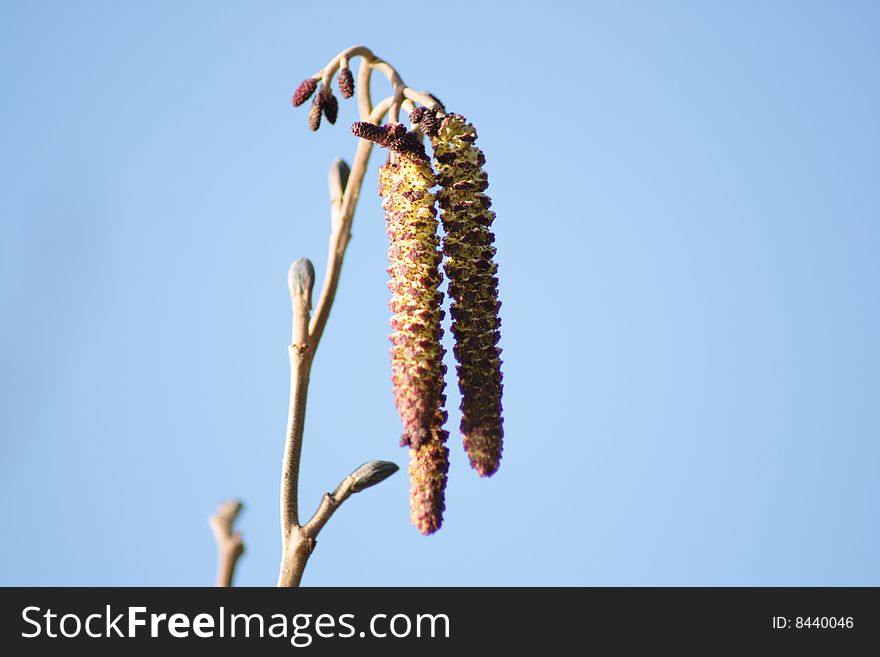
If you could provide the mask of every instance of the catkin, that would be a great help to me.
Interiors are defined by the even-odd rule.
[[[500,330],[497,269],[493,233],[489,230],[496,214],[490,210],[491,201],[484,191],[488,186],[488,177],[482,167],[485,162],[483,154],[474,144],[477,137],[475,129],[461,115],[451,114],[444,118],[432,138],[440,190],[437,194],[445,236],[443,241],[444,269],[449,280],[448,292],[451,298],[452,332],[454,336],[462,416],[460,428],[471,466],[483,477],[495,473],[500,464],[503,443],[501,350],[498,346]]]
[[[354,95],[355,87],[354,79],[351,70],[347,67],[342,67],[339,72],[338,81],[338,87],[343,98],[346,99],[350,98]]]
[[[310,98],[317,88],[320,81],[314,78],[307,78],[297,88],[292,98],[292,103],[295,108],[301,105]]]
[[[442,395],[441,403],[436,410],[428,439],[417,448],[410,448],[410,506],[412,523],[424,536],[433,533],[441,527],[445,505],[445,493],[449,464],[448,458],[449,452],[445,445],[449,433],[443,428],[446,420],[446,412],[442,410]]]
[[[435,181],[429,160],[409,153],[398,153],[394,160],[380,167],[380,190],[386,215],[386,228],[389,239],[389,289],[393,295],[388,306],[392,312],[391,325],[393,331],[391,338],[392,381],[396,406],[403,424],[401,443],[417,449],[429,439],[443,389],[445,368],[442,362],[444,351],[441,345],[443,312],[441,308],[443,294],[438,289],[441,282],[439,244],[434,195],[429,191]]]

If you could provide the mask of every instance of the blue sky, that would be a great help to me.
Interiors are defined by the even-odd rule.
[[[880,122],[880,6],[867,2],[701,2],[443,3],[429,12],[370,10],[357,3],[306,3],[16,2],[0,5],[0,221],[0,489],[4,502],[0,585],[204,585],[213,582],[216,555],[206,518],[226,496],[243,498],[246,553],[237,575],[241,585],[273,585],[279,560],[278,487],[288,391],[289,304],[284,276],[291,260],[307,255],[323,273],[328,230],[327,167],[336,156],[351,159],[356,145],[346,126],[356,118],[354,103],[343,103],[338,125],[312,134],[288,100],[296,85],[344,47],[363,42],[397,67],[409,85],[433,92],[477,125],[491,183],[503,304],[506,446],[500,473],[483,481],[470,470],[454,431],[445,527],[427,539],[410,527],[405,473],[351,499],[326,526],[304,578],[309,585],[880,585],[878,398],[880,394]],[[300,497],[307,510],[355,466],[374,458],[406,463],[390,389],[384,223],[374,176],[382,155],[373,154],[338,295],[312,374]],[[450,385],[451,428],[458,426],[457,395]]]

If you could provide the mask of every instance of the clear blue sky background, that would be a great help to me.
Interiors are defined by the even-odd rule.
[[[308,132],[305,109],[289,107],[293,88],[343,47],[364,42],[397,66],[409,85],[430,90],[477,125],[488,162],[501,270],[506,424],[505,461],[495,478],[480,481],[468,467],[455,432],[445,528],[425,539],[410,526],[405,473],[350,500],[325,528],[303,582],[309,585],[880,585],[880,429],[880,41],[880,5],[868,2],[635,2],[447,3],[395,10],[345,2],[4,2],[0,4],[0,217],[0,487],[3,503],[0,585],[201,585],[213,582],[216,550],[205,520],[222,498],[241,497],[247,552],[238,572],[241,585],[274,585],[279,558],[278,485],[288,392],[289,302],[284,275],[291,260],[308,255],[323,273],[328,227],[326,168],[335,157],[352,158],[354,103],[343,103],[338,126]],[[384,223],[373,173],[382,156],[372,159],[337,300],[314,369],[306,431],[302,500],[308,510],[353,467],[376,457],[406,464],[390,389]]]

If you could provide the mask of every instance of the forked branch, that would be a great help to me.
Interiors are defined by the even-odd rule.
[[[244,546],[240,532],[234,530],[235,521],[242,508],[241,502],[237,500],[228,500],[220,505],[217,511],[209,519],[209,524],[214,535],[218,550],[218,566],[216,586],[221,587],[232,587],[233,576],[238,560],[244,552]]]
[[[300,522],[298,493],[300,461],[310,372],[338,287],[342,265],[351,234],[351,227],[373,143],[366,139],[360,139],[351,169],[342,159],[335,161],[330,170],[331,227],[327,264],[323,285],[312,313],[312,295],[315,279],[314,268],[308,259],[300,259],[292,264],[288,277],[293,315],[291,344],[288,349],[290,364],[290,401],[282,467],[280,516],[282,540],[282,557],[278,586],[298,586],[319,532],[333,514],[348,497],[378,483],[397,471],[398,466],[390,462],[372,461],[363,465],[342,480],[333,492],[325,494],[317,510],[306,523]],[[301,104],[322,84],[316,100],[317,116],[310,115],[310,123],[315,130],[319,126],[322,108],[330,122],[335,122],[337,104],[329,90],[334,75],[345,68],[345,98],[352,95],[353,77],[348,69],[352,59],[358,57],[362,59],[357,82],[357,99],[360,121],[379,125],[387,114],[392,122],[399,123],[401,110],[412,111],[417,103],[442,114],[443,106],[433,95],[407,87],[396,69],[363,46],[354,46],[337,55],[322,69],[303,83],[294,98],[294,105]],[[240,534],[233,530],[233,523],[242,506],[236,500],[224,504],[210,520],[219,551],[217,586],[230,586],[237,561],[244,550]],[[389,79],[393,94],[374,106],[370,91],[371,73],[375,69]]]
[[[360,140],[351,169],[340,159],[332,165],[329,177],[329,188],[331,203],[331,230],[326,271],[322,288],[313,314],[311,305],[315,271],[308,260],[300,259],[291,266],[288,279],[290,289],[293,318],[292,340],[289,349],[291,378],[290,385],[291,393],[281,481],[281,513],[282,557],[278,586],[298,586],[319,532],[336,510],[350,495],[382,481],[399,469],[393,462],[373,461],[362,466],[346,477],[332,493],[325,494],[319,507],[308,522],[300,523],[298,496],[299,469],[308,389],[311,367],[336,295],[343,261],[351,235],[351,226],[373,144],[367,140]],[[365,47],[357,46],[340,53],[311,78],[322,83],[322,93],[329,88],[334,74],[356,57],[362,58],[357,87],[360,120],[378,124],[390,113],[391,121],[398,121],[401,108],[417,102],[442,111],[442,106],[433,96],[407,87],[396,70]],[[370,94],[371,73],[374,68],[385,75],[392,83],[393,95],[374,106]]]

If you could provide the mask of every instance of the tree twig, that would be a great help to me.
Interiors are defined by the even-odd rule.
[[[339,506],[352,494],[377,483],[397,470],[397,466],[389,462],[374,461],[364,465],[343,480],[333,493],[326,493],[313,517],[304,524],[300,524],[298,502],[299,468],[310,370],[336,295],[345,253],[351,237],[351,226],[373,145],[371,141],[362,138],[358,145],[352,168],[339,159],[332,165],[329,178],[331,206],[331,230],[324,281],[313,315],[310,311],[315,270],[307,259],[297,260],[290,269],[289,278],[293,316],[292,340],[289,350],[291,374],[290,401],[281,480],[281,514],[282,554],[278,586],[298,586],[319,532]],[[395,69],[362,45],[341,52],[312,78],[322,80],[323,88],[328,89],[333,75],[353,57],[362,57],[357,86],[360,119],[378,124],[388,112],[392,121],[399,121],[400,108],[411,108],[416,101],[434,109],[443,110],[442,104],[430,94],[408,88]],[[392,83],[393,95],[374,107],[370,95],[371,72],[375,67]]]
[[[292,341],[288,348],[290,364],[290,401],[281,479],[281,521],[282,533],[289,533],[292,527],[299,524],[298,501],[298,476],[308,388],[313,350],[310,345],[308,330],[312,290],[314,283],[314,268],[308,259],[299,259],[293,263],[289,270],[288,281],[293,312]]]
[[[340,159],[332,165],[329,177],[329,187],[331,202],[331,230],[327,270],[323,287],[314,316],[310,313],[314,274],[313,265],[306,259],[300,259],[291,266],[288,279],[292,306],[292,340],[288,350],[290,362],[290,402],[281,481],[281,510],[282,558],[277,586],[295,587],[299,585],[305,566],[314,547],[317,534],[335,510],[351,493],[335,495],[329,508],[325,509],[323,504],[316,517],[322,518],[323,522],[307,523],[308,529],[300,525],[298,503],[299,467],[311,366],[335,296],[345,252],[351,235],[351,226],[358,195],[366,170],[372,144],[361,139],[352,170]]]
[[[317,535],[332,515],[348,497],[379,483],[394,473],[399,469],[397,465],[390,462],[376,460],[362,465],[344,479],[332,493],[326,493],[323,497],[320,505],[310,520],[303,526],[291,526],[287,541],[284,546],[284,553],[278,583],[279,587],[299,587],[304,569],[316,543]]]
[[[244,546],[240,532],[234,531],[234,523],[242,508],[241,502],[237,500],[228,500],[220,505],[218,509],[209,519],[209,524],[214,535],[218,550],[218,565],[216,587],[230,587],[238,560],[244,552]]]

